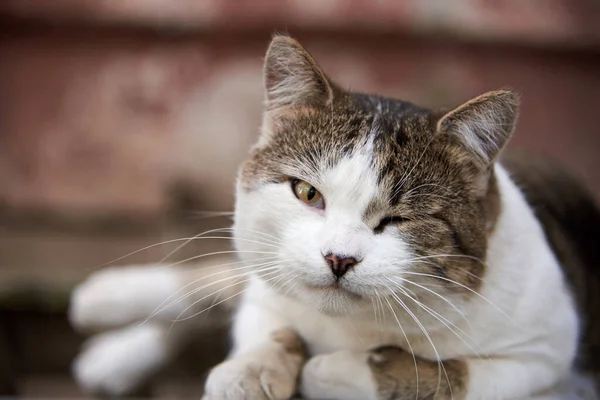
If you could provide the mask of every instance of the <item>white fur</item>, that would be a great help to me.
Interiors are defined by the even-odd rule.
[[[578,334],[578,321],[573,302],[567,290],[561,269],[546,241],[541,227],[519,190],[510,180],[507,173],[501,168],[497,168],[498,181],[502,198],[502,214],[489,244],[487,272],[481,294],[491,301],[503,307],[515,323],[511,323],[498,317],[494,318],[489,306],[475,307],[469,314],[472,318],[483,322],[477,332],[487,344],[488,352],[499,356],[494,362],[475,360],[470,361],[471,378],[469,388],[469,398],[515,398],[524,397],[554,385],[567,376],[576,351]]]
[[[238,190],[235,230],[236,244],[245,260],[257,262],[275,254],[281,267],[263,278],[256,276],[250,281],[236,316],[233,329],[234,347],[225,367],[215,369],[209,380],[211,390],[226,399],[243,398],[244,392],[233,387],[268,387],[279,378],[266,374],[257,384],[255,371],[269,358],[263,350],[273,345],[269,335],[276,330],[289,326],[301,335],[314,359],[306,364],[301,385],[306,398],[366,399],[375,398],[375,384],[364,362],[365,352],[380,345],[397,345],[408,350],[410,345],[415,354],[424,359],[463,358],[469,362],[468,399],[566,399],[573,395],[563,381],[570,378],[578,331],[578,321],[559,266],[544,237],[541,227],[519,191],[501,165],[496,168],[503,210],[489,242],[485,279],[479,295],[465,296],[443,293],[454,306],[431,294],[419,292],[419,298],[450,322],[461,338],[409,300],[404,303],[422,322],[436,350],[409,314],[396,307],[396,316],[376,314],[370,298],[383,294],[384,277],[396,274],[405,278],[408,264],[391,265],[394,261],[410,259],[411,253],[397,229],[392,227],[375,236],[362,219],[363,210],[378,194],[375,175],[371,168],[368,147],[314,177],[300,176],[317,185],[327,201],[327,212],[312,209],[296,199],[287,184],[271,184],[251,193]],[[166,339],[157,334],[124,331],[110,334],[88,348],[75,364],[76,375],[83,386],[92,389],[102,388],[114,394],[127,390],[124,380],[135,384],[164,362]],[[80,288],[74,297],[73,319],[82,325],[113,324],[135,318],[151,310],[175,289],[174,272],[146,279],[141,272],[135,285],[107,270],[105,277],[99,276]],[[333,278],[321,254],[330,251],[356,257],[362,261],[340,281],[344,292],[327,287]],[[137,296],[116,296],[116,300],[103,299],[102,293],[124,285]],[[122,312],[122,316],[108,322],[106,314]],[[141,298],[144,311],[135,311]],[[254,366],[239,374],[242,365]],[[122,307],[130,303],[134,311]]]
[[[320,354],[343,350],[365,351],[377,346],[395,344],[408,350],[408,344],[395,320],[389,316],[380,324],[376,321],[371,302],[357,301],[349,295],[323,286],[333,278],[321,256],[323,249],[331,249],[364,260],[348,276],[343,288],[350,292],[367,296],[377,289],[377,281],[396,269],[383,261],[406,259],[411,254],[394,231],[375,236],[361,223],[361,214],[369,200],[376,195],[372,172],[368,168],[368,157],[360,152],[318,178],[328,206],[326,215],[310,209],[293,197],[290,189],[284,185],[272,185],[253,193],[238,192],[236,228],[240,237],[244,228],[267,232],[283,240],[279,253],[289,278],[295,280],[287,296],[258,278],[251,283],[235,323],[234,334],[236,348],[233,357],[268,339],[269,330],[284,326],[295,328],[307,343],[312,354]],[[468,360],[470,374],[468,399],[525,399],[556,385],[568,374],[575,353],[579,323],[559,266],[544,237],[542,229],[523,197],[502,167],[498,166],[497,171],[502,203],[502,212],[489,243],[486,273],[480,296],[473,295],[469,300],[447,294],[447,298],[461,311],[462,316],[444,301],[435,297],[428,299],[428,306],[449,319],[464,334],[462,340],[434,318],[418,314],[437,349],[436,351],[410,316],[400,310],[397,314],[414,352],[420,357],[433,360],[460,357]],[[239,249],[261,249],[261,245],[238,242]],[[405,300],[416,315],[420,308]],[[303,382],[309,394],[311,382]]]
[[[377,400],[375,383],[372,378],[367,361],[367,353],[363,351],[339,351],[333,353],[316,356],[310,359],[304,367],[301,378],[301,391],[305,397],[310,399],[329,400],[345,399],[350,400]]]
[[[290,296],[323,311],[331,313],[348,313],[360,306],[350,294],[373,295],[380,286],[379,280],[384,273],[399,268],[391,263],[409,258],[410,253],[397,234],[391,230],[375,236],[363,220],[363,214],[370,201],[377,198],[378,190],[375,172],[367,167],[371,162],[368,146],[351,157],[343,159],[334,167],[327,169],[319,176],[308,177],[300,176],[316,186],[325,197],[327,213],[314,209],[299,201],[293,194],[289,186],[284,184],[272,184],[250,193],[238,190],[235,228],[236,246],[239,250],[248,252],[267,251],[276,251],[281,263],[286,265],[286,275],[282,281],[295,280],[285,288]],[[333,282],[333,276],[324,258],[329,252],[360,260],[360,267],[347,272],[348,278],[339,282],[348,292],[327,290],[328,286]],[[266,246],[246,239],[253,236],[253,231],[268,232],[281,240],[282,244],[277,246]]]

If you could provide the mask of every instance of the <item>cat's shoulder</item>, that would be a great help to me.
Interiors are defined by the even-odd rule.
[[[581,351],[585,354],[583,362],[596,371],[600,371],[600,209],[592,194],[581,181],[576,178],[561,165],[544,157],[513,151],[506,151],[500,161],[501,165],[507,170],[512,180],[520,189],[544,229],[545,235],[563,270],[572,292],[578,304],[580,315],[583,319],[583,343],[586,348]]]

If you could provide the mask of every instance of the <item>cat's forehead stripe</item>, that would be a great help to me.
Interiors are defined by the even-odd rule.
[[[328,206],[335,211],[337,209],[343,209],[362,218],[373,199],[377,197],[379,191],[376,171],[373,170],[371,161],[373,154],[368,141],[365,145],[359,148],[352,154],[344,157],[335,165],[323,173],[323,190],[325,190],[329,200]]]

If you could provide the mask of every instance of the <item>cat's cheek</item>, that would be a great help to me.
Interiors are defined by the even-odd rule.
[[[334,353],[315,356],[306,363],[302,371],[300,391],[304,399],[370,400],[377,400],[377,387],[367,360],[370,353],[359,351],[340,351]]]
[[[294,260],[299,261],[298,265],[304,265],[307,269],[307,273],[319,271],[318,266],[327,267],[320,250],[319,233],[322,227],[322,221],[318,218],[314,216],[309,216],[313,218],[297,219],[287,227],[283,236],[283,248],[288,254],[284,255],[284,259],[288,257]]]

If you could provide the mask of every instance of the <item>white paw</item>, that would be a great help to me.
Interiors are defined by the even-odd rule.
[[[75,360],[73,366],[73,374],[80,387],[90,393],[98,393],[113,396],[120,396],[125,395],[136,389],[163,366],[168,360],[169,354],[165,337],[165,330],[162,326],[151,324],[147,324],[116,331],[105,333],[94,337],[86,343],[84,349]]]
[[[284,365],[265,366],[260,360],[252,361],[244,359],[232,359],[221,364],[214,368],[210,373],[206,383],[204,400],[243,400],[247,399],[258,400],[286,400],[291,398],[296,388],[296,377],[291,375]]]
[[[300,391],[304,399],[333,400],[368,400],[377,398],[376,387],[372,374],[367,362],[368,353],[362,352],[341,351],[335,353],[320,355],[310,358],[302,370]]]
[[[110,268],[99,271],[93,274],[73,291],[69,311],[69,318],[75,328],[86,330],[97,330],[110,329],[146,319],[164,301],[181,288],[176,272],[172,269],[164,267],[141,267]],[[180,302],[162,312],[160,316],[173,319],[186,307]]]

